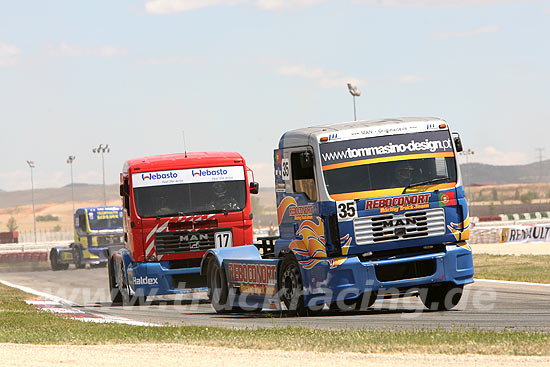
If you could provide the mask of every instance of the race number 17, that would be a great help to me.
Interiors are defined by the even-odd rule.
[[[357,210],[355,201],[351,200],[353,201],[343,201],[337,202],[337,211],[338,221],[344,221],[351,220],[357,217]]]

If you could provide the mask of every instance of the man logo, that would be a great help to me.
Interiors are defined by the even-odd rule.
[[[404,220],[402,219],[383,221],[383,226],[384,228],[389,227],[403,226],[411,224],[415,224],[417,223],[415,218],[405,218]]]

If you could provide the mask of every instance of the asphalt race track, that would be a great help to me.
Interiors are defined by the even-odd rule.
[[[67,271],[47,271],[0,273],[0,279],[17,285],[24,286],[74,302],[81,311],[126,318],[138,321],[160,324],[217,326],[230,327],[272,327],[299,326],[311,328],[377,328],[381,329],[428,328],[478,328],[496,330],[508,329],[519,330],[539,330],[550,331],[550,286],[504,283],[479,280],[474,284],[465,287],[463,298],[455,310],[444,312],[427,312],[418,297],[408,297],[397,299],[378,299],[372,308],[366,311],[345,313],[335,313],[325,309],[319,316],[309,317],[292,317],[284,311],[267,311],[244,314],[229,314],[219,315],[214,312],[207,300],[204,292],[168,297],[153,297],[145,306],[111,306],[108,296],[107,268],[75,270],[72,266]],[[28,299],[36,299],[35,295]]]

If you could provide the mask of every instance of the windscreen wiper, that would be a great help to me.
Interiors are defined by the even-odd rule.
[[[439,177],[441,178],[430,179],[432,180],[427,180],[409,184],[404,189],[402,193],[404,195],[407,190],[407,189],[418,186],[421,186],[431,184],[448,180],[451,177]]]

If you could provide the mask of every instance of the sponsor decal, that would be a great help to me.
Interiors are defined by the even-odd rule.
[[[228,171],[225,169],[221,169],[221,168],[217,170],[206,169],[196,170],[192,170],[191,173],[193,177],[200,176],[198,177],[208,176],[212,176],[227,175]]]
[[[145,180],[157,180],[173,178],[177,178],[178,174],[174,172],[168,172],[166,173],[162,172],[159,172],[155,173],[141,174],[142,179]]]
[[[341,141],[330,142],[320,146],[321,151],[322,165],[326,165],[344,162],[348,162],[370,158],[379,158],[402,155],[433,153],[453,152],[452,144],[448,131],[433,131],[420,133],[378,137]]]
[[[429,201],[431,194],[429,193],[423,193],[417,194],[387,198],[366,200],[365,206],[365,210],[380,209],[380,213],[398,212],[398,211],[429,208]]]
[[[519,226],[508,227],[499,229],[499,243],[510,243],[533,242],[550,242],[550,224],[540,224],[542,225]]]
[[[243,166],[226,166],[224,167],[218,167],[200,168],[176,170],[150,172],[144,173],[136,173],[132,174],[132,184],[134,188],[181,184],[223,181],[245,180]]]
[[[228,262],[227,266],[229,277],[229,282],[240,285],[241,293],[246,293],[254,295],[276,295],[276,265],[272,264],[257,264],[235,263]]]
[[[158,278],[149,277],[145,276],[146,277],[134,277],[134,285],[158,285]]]
[[[308,205],[304,206],[293,206],[289,207],[288,211],[290,216],[294,217],[294,220],[297,220],[312,219],[313,211],[313,206],[311,205]]]
[[[120,218],[122,217],[122,213],[121,211],[113,212],[102,211],[98,211],[97,213],[96,211],[96,218],[97,220],[108,219],[115,219]]]

